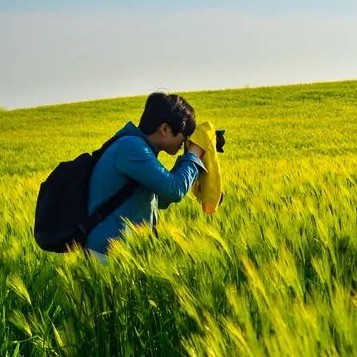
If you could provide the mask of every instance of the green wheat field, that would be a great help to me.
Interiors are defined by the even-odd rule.
[[[195,107],[198,122],[211,120],[217,129],[226,128],[225,154],[219,154],[226,196],[216,215],[207,216],[190,193],[181,202],[160,213],[159,238],[155,238],[147,226],[128,233],[125,239],[114,244],[107,265],[100,264],[95,258],[87,259],[81,251],[61,255],[41,251],[34,242],[33,233],[34,210],[39,185],[59,162],[72,159],[83,152],[95,150],[129,120],[137,124],[147,96],[131,97],[16,110],[0,110],[0,356],[290,356],[357,356],[357,80],[303,85],[180,93]],[[170,168],[175,159],[162,155],[160,159]]]

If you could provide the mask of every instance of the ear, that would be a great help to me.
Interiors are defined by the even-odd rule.
[[[163,136],[165,136],[169,133],[170,129],[170,127],[167,123],[163,123],[159,125],[158,129],[159,133]]]

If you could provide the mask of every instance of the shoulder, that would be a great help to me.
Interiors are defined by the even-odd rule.
[[[131,149],[135,150],[136,149],[141,149],[147,147],[148,147],[148,145],[144,139],[142,137],[134,135],[124,135],[126,136],[119,137],[116,142],[118,148]]]
[[[127,158],[140,156],[143,155],[147,156],[148,155],[154,155],[153,150],[144,138],[139,136],[131,135],[127,135],[119,138],[118,139],[115,145],[116,146],[115,153],[121,156],[124,154]]]

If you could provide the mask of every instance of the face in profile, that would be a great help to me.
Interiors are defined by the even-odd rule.
[[[165,142],[163,148],[164,151],[170,155],[176,155],[179,150],[182,149],[184,144],[186,140],[187,139],[185,135],[181,133],[179,133],[176,135],[173,134],[172,130],[169,126],[168,128],[169,128],[166,135],[165,136]]]

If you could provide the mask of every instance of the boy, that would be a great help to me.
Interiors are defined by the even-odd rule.
[[[187,152],[179,158],[170,172],[157,160],[158,152],[163,151],[174,156],[183,146],[187,139],[194,131],[196,127],[194,110],[182,97],[173,94],[153,93],[148,97],[138,128],[130,121],[120,132],[126,134],[116,140],[104,153],[97,163],[92,173],[89,189],[89,213],[91,213],[130,180],[134,180],[138,186],[132,195],[91,231],[87,239],[86,246],[89,250],[102,254],[107,253],[110,240],[120,238],[121,232],[126,228],[123,218],[128,219],[135,224],[146,222],[155,227],[158,208],[167,208],[171,202],[179,202],[190,189],[198,177],[200,172],[205,169],[201,159],[205,151],[191,142],[186,143]]]

